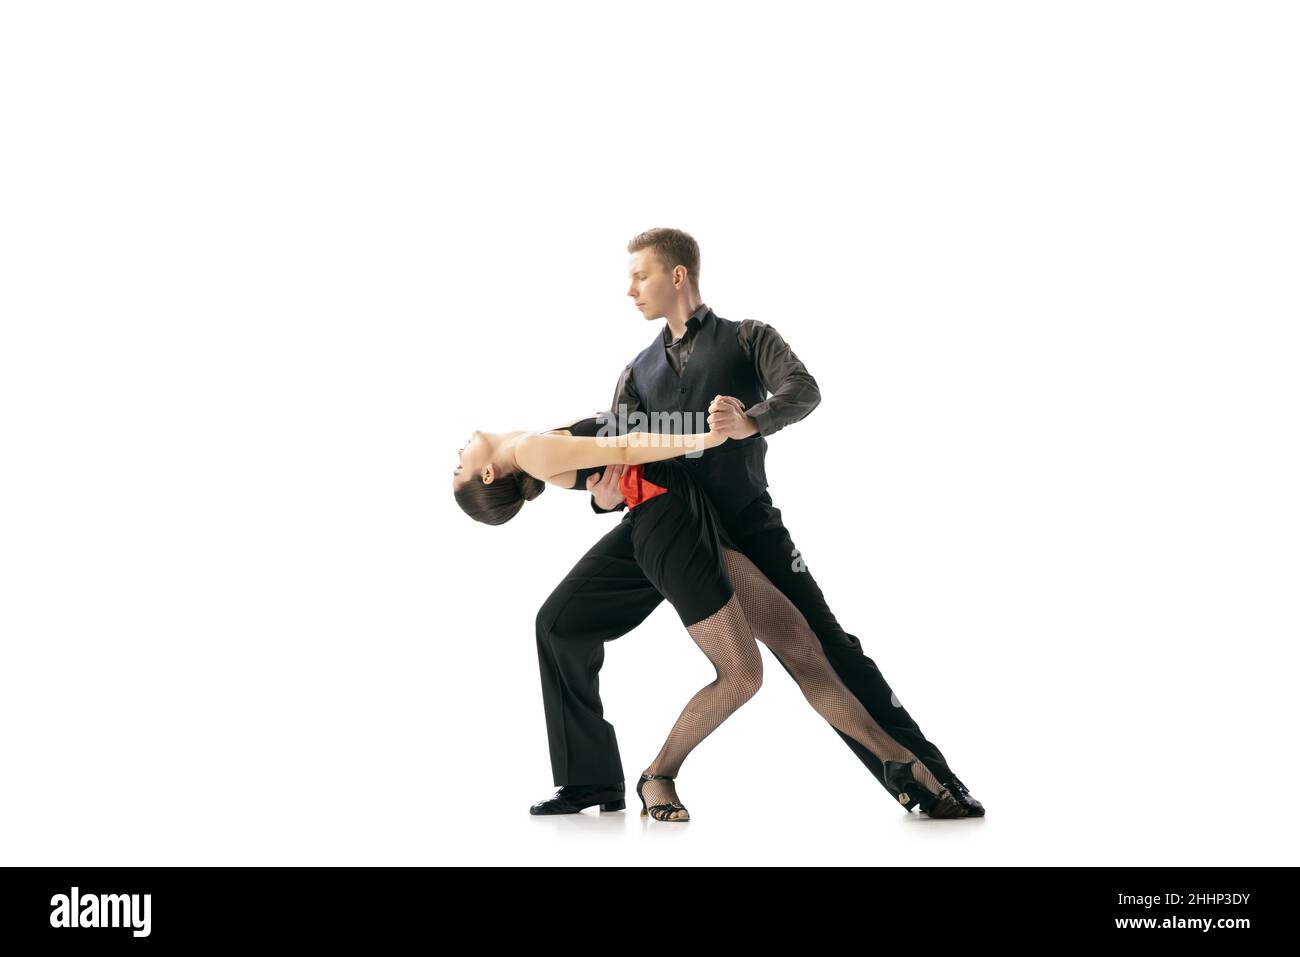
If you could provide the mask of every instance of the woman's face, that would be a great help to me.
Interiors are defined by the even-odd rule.
[[[478,474],[483,477],[485,483],[490,484],[495,477],[495,468],[491,465],[492,444],[484,433],[474,430],[458,452],[459,464],[453,474],[453,486],[458,487],[471,476]]]

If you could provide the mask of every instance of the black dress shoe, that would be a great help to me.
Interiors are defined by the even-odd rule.
[[[956,802],[966,808],[970,817],[981,817],[985,815],[985,810],[981,802],[974,798],[961,780],[954,775],[948,781],[942,782]]]
[[[970,816],[966,807],[958,802],[946,788],[938,794],[930,793],[914,776],[913,767],[918,762],[914,759],[905,763],[885,760],[883,764],[883,774],[886,786],[904,808],[910,812],[914,806],[933,818],[962,818]]]
[[[625,783],[621,781],[616,784],[608,785],[569,785],[561,786],[552,797],[535,804],[530,808],[530,814],[541,815],[577,813],[588,807],[599,804],[601,812],[623,810],[625,806]]]

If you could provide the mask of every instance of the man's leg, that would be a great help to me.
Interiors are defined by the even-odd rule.
[[[827,604],[821,591],[793,543],[769,494],[767,492],[726,524],[728,531],[742,551],[802,613],[822,644],[827,657],[837,674],[877,723],[911,751],[941,782],[947,782],[953,774],[940,750],[927,739],[899,701],[873,660],[864,654],[858,639],[842,629]],[[885,787],[882,763],[867,749],[837,729],[837,733]]]
[[[599,672],[604,660],[604,642],[619,638],[639,625],[664,599],[642,572],[633,554],[630,522],[628,516],[590,548],[555,589],[537,613],[536,632],[545,714],[555,786],[613,784],[624,780],[614,727],[604,719],[599,692]]]

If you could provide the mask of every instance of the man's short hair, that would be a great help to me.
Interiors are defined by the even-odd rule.
[[[700,252],[698,242],[689,234],[676,228],[656,227],[639,234],[628,243],[628,252],[632,253],[648,248],[652,249],[668,274],[679,265],[686,267],[692,290],[696,297],[700,296],[699,282]]]

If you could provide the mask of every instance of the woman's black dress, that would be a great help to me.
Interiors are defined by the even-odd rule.
[[[635,470],[640,469],[643,481],[668,490],[633,504],[633,498],[625,495],[629,511],[634,556],[649,581],[673,605],[684,625],[690,626],[713,615],[728,602],[734,593],[722,553],[722,547],[738,550],[724,528],[708,498],[685,465],[675,458],[626,468],[624,475],[626,485],[634,482]],[[576,436],[596,437],[601,422],[595,416],[555,430],[566,430]],[[605,466],[578,470],[573,489],[585,489],[588,475],[603,473]]]

